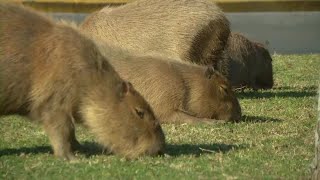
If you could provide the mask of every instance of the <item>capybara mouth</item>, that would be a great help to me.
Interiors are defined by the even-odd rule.
[[[232,122],[237,122],[235,123],[240,122],[241,118],[243,117],[241,116],[243,115],[239,114],[237,115],[236,115],[233,117],[231,119]]]
[[[264,85],[263,84],[262,89],[272,89],[273,85],[273,82],[272,84]]]
[[[147,154],[153,157],[157,157],[160,156],[160,157],[164,156],[164,151],[163,150],[159,150],[155,153],[151,152],[153,153],[149,153]]]
[[[256,84],[253,88],[254,90],[263,89],[267,90],[268,89],[272,89],[273,85],[273,83],[268,84],[270,83],[266,84],[268,83],[258,83],[260,84]]]

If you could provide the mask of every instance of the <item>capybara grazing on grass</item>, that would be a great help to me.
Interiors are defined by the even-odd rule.
[[[225,65],[222,65],[227,61],[222,61],[222,55],[230,33],[229,22],[222,11],[212,2],[205,0],[138,0],[116,8],[105,7],[101,10],[90,15],[80,26],[81,30],[100,40],[103,40],[108,43],[127,50],[142,54],[148,53],[164,55],[172,59],[192,62],[205,65],[213,65],[219,69],[226,70]]]
[[[228,70],[229,72],[228,77],[233,87],[246,87],[256,89],[268,89],[272,88],[273,84],[273,80],[272,59],[269,52],[262,44],[255,42],[251,41],[242,35],[238,33],[231,33],[228,41],[226,54],[229,59]]]
[[[100,143],[114,153],[129,158],[134,158],[141,155],[155,155],[163,151],[165,141],[163,132],[149,105],[130,83],[123,81],[101,53],[93,42],[69,26],[53,23],[53,21],[29,9],[20,6],[0,3],[0,115],[13,114],[25,115],[43,124],[45,130],[48,135],[56,156],[70,160],[74,159],[73,148],[78,143],[75,137],[75,122],[82,122],[94,133]]]
[[[155,56],[136,56],[129,53],[118,51],[117,49],[100,45],[101,48],[108,57],[109,61],[122,78],[129,80],[134,86],[146,99],[152,107],[156,115],[161,122],[177,123],[212,122],[239,121],[241,117],[241,109],[239,103],[226,78],[216,71],[211,67],[208,68],[203,66],[170,60],[165,57]]]

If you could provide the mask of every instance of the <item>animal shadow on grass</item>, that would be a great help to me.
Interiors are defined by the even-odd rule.
[[[16,155],[18,156],[32,154],[44,154],[48,153],[53,154],[53,152],[51,146],[36,146],[32,147],[28,147],[14,148],[0,149],[0,157],[3,156]],[[81,143],[81,146],[76,148],[75,153],[78,154],[85,155],[87,158],[94,155],[104,154],[108,154],[110,152],[105,152],[105,151],[99,144],[92,142],[91,142],[86,141]]]
[[[33,147],[28,147],[14,148],[0,149],[0,157],[3,156],[15,155],[20,156],[30,154],[39,154],[44,153],[42,154],[48,153],[52,153],[52,150],[50,146],[37,146]]]
[[[238,145],[226,144],[200,144],[196,145],[188,144],[178,144],[180,145],[167,144],[166,147],[165,153],[171,156],[192,155],[197,157],[202,154],[213,153],[225,153],[229,151],[240,149],[248,148],[249,146],[245,144]],[[33,147],[28,147],[16,148],[0,149],[0,156],[7,156],[14,155],[18,156],[36,154],[44,154],[48,153],[52,154],[53,152],[51,146],[37,146]],[[104,152],[104,149],[99,145],[97,143],[85,141],[84,143],[81,143],[81,147],[76,150],[75,152],[83,155],[87,158],[91,157],[90,156],[106,154],[111,154],[108,152]]]
[[[224,153],[235,150],[248,148],[250,146],[246,144],[237,145],[227,144],[219,144],[216,143],[212,144],[199,144],[195,145],[191,144],[167,144],[165,153],[171,156],[191,155],[193,155],[197,157],[201,155],[201,154],[214,153]]]
[[[261,90],[255,91],[251,90],[240,92],[242,91],[237,91],[237,97],[241,99],[248,98],[254,99],[261,98],[266,98],[281,97],[285,98],[286,97],[291,97],[295,98],[304,97],[311,97],[316,96],[317,88],[316,86],[311,86],[305,87],[301,89],[296,89],[293,87],[288,87],[284,86],[286,87],[277,87],[267,91],[259,91]]]
[[[273,118],[261,116],[253,116],[243,115],[241,119],[241,122],[245,122],[258,123],[273,122],[281,122],[284,120]]]

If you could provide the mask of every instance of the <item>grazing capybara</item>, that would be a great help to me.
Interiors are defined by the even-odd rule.
[[[229,72],[228,77],[233,87],[246,87],[255,89],[268,89],[272,88],[273,84],[273,80],[272,59],[268,50],[260,43],[255,42],[251,41],[241,34],[237,33],[231,33],[228,42],[226,49],[226,54],[229,60],[228,65],[228,70]]]
[[[98,39],[114,45],[120,48],[142,54],[148,53],[164,55],[172,59],[192,62],[205,65],[214,65],[215,68],[222,71],[226,69],[224,63],[227,61],[222,61],[223,54],[230,32],[229,22],[222,11],[212,1],[204,0],[138,0],[116,8],[106,7],[99,11],[93,13],[83,21],[80,27],[82,31]]]
[[[206,122],[216,122],[239,121],[241,117],[241,109],[239,103],[226,78],[216,71],[211,67],[207,68],[199,65],[170,60],[166,57],[151,55],[142,56],[120,51],[113,47],[107,47],[101,43],[102,52],[106,55],[109,61],[122,78],[129,80],[134,86],[146,99],[150,104],[161,123],[183,123]]]
[[[93,41],[82,35],[74,29],[65,25],[57,24],[44,16],[24,7],[0,3],[0,115],[13,114],[25,115],[41,123],[48,135],[56,156],[69,160],[74,159],[73,149],[78,143],[75,137],[75,122],[82,122],[91,130],[101,144],[116,154],[129,158],[134,158],[141,155],[155,155],[163,151],[165,142],[164,135],[158,121],[149,105],[130,83],[123,81],[114,69],[100,52]]]

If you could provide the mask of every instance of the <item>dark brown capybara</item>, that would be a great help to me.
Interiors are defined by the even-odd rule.
[[[270,54],[268,50],[260,43],[255,42],[251,41],[241,34],[237,33],[231,33],[228,42],[226,49],[226,54],[229,60],[228,67],[229,72],[228,77],[233,87],[239,88],[246,87],[255,89],[269,89],[273,87],[273,78],[272,59]]]
[[[56,24],[51,20],[33,10],[12,4],[0,3],[0,115],[13,114],[25,115],[41,123],[48,135],[56,156],[69,160],[75,159],[73,149],[78,143],[75,137],[75,122],[82,122],[93,132],[100,143],[114,153],[129,158],[133,158],[143,155],[155,155],[164,150],[165,141],[163,131],[150,106],[131,84],[122,80],[118,74],[101,53],[93,42],[72,28],[65,25]]]
[[[161,123],[183,123],[206,122],[214,122],[239,121],[241,117],[241,107],[229,83],[225,77],[213,69],[194,64],[169,60],[165,57],[151,55],[141,56],[122,51],[113,47],[108,47],[102,42],[98,43],[102,51],[107,57],[109,61],[122,78],[129,80],[134,86],[146,99],[150,104]]]
[[[147,53],[164,55],[171,59],[192,62],[204,65],[212,65],[220,71],[226,70],[226,61],[223,61],[223,52],[226,45],[230,32],[229,22],[223,12],[212,1],[204,0],[138,0],[119,7],[106,7],[99,11],[93,13],[80,24],[81,30],[86,33],[97,39],[124,49],[141,54]],[[228,72],[222,72],[224,75]]]

